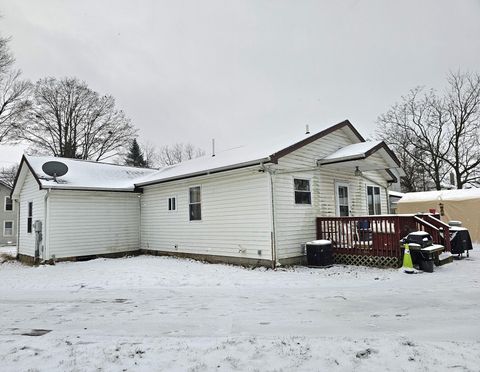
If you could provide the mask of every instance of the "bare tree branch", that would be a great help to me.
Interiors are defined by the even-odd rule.
[[[12,68],[14,60],[8,46],[9,39],[0,37],[0,143],[5,141],[10,142],[15,142],[15,130],[22,121],[29,106],[28,96],[31,86],[29,82],[21,80],[21,72]]]
[[[188,160],[199,157],[204,155],[206,153],[201,149],[196,147],[191,144],[176,143],[176,144],[168,146],[161,146],[158,156],[159,166],[168,166],[172,165]]]
[[[13,187],[13,186],[18,169],[19,165],[15,163],[15,165],[7,167],[0,168],[0,181],[4,182],[6,184],[11,187]]]
[[[442,100],[438,98],[434,91],[424,92],[424,88],[418,87],[410,91],[407,96],[403,96],[400,103],[395,104],[388,112],[380,116],[377,121],[377,137],[391,144],[399,155],[404,169],[407,175],[402,181],[404,191],[414,191],[430,189],[432,181],[435,189],[441,189],[443,181],[448,173],[449,168],[443,158],[450,150],[446,133],[447,129],[448,113],[444,108]]]
[[[52,78],[46,78],[38,81],[35,85],[31,107],[27,118],[24,123],[17,131],[18,138],[24,140],[30,144],[30,151],[64,157],[86,159],[98,161],[109,158],[116,155],[128,146],[136,135],[136,131],[122,110],[116,109],[114,97],[110,96],[101,96],[76,78],[66,78],[59,80]]]
[[[449,85],[446,95],[446,106],[449,114],[450,124],[449,133],[450,139],[449,143],[452,149],[444,158],[454,171],[457,187],[462,188],[465,184],[477,180],[478,173],[480,166],[480,143],[479,139],[480,133],[480,74],[476,73],[465,73],[457,72],[450,74],[447,80]]]

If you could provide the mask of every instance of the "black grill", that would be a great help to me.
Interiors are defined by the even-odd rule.
[[[429,233],[422,231],[416,231],[418,232],[413,232],[409,234],[405,237],[403,241],[404,243],[413,244],[419,245],[421,249],[422,248],[428,247],[433,245],[433,241],[432,237]]]

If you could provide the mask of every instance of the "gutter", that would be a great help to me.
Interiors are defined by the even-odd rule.
[[[227,166],[215,168],[209,170],[190,173],[173,176],[161,179],[154,180],[150,181],[136,183],[135,186],[138,187],[148,186],[156,184],[162,183],[184,179],[202,176],[243,168],[259,165],[262,166],[264,162],[271,162],[270,158],[264,158],[258,160]]]

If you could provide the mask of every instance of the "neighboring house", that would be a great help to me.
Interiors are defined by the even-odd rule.
[[[316,238],[316,216],[354,216],[388,213],[387,190],[390,183],[397,181],[392,170],[402,173],[398,160],[384,142],[366,142],[348,120],[313,135],[304,135],[297,140],[289,139],[283,144],[273,143],[267,137],[261,146],[237,148],[185,162],[158,170],[142,169],[70,159],[23,156],[12,195],[20,204],[20,229],[18,251],[21,258],[35,257],[36,238],[40,259],[65,259],[139,251],[157,254],[168,254],[230,263],[270,265],[298,262],[304,258],[303,244]],[[60,160],[68,166],[69,172],[56,182],[42,172],[42,165],[49,160]],[[34,221],[41,221],[42,238],[39,243]]]
[[[405,195],[404,193],[392,190],[389,190],[388,194],[389,196],[390,209],[390,213],[395,214],[397,213],[398,205],[398,201]]]
[[[17,222],[15,204],[10,197],[11,187],[4,183],[5,182],[0,181],[0,201],[1,205],[0,210],[0,221],[1,225],[0,242],[0,246],[5,245],[14,245],[16,242],[16,226]]]

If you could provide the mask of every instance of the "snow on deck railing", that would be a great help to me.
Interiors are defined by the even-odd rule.
[[[384,257],[401,257],[402,251],[400,240],[411,232],[420,230],[428,232],[432,237],[435,244],[444,244],[443,236],[449,236],[448,226],[429,214],[419,215],[388,215],[345,217],[317,217],[317,239],[327,239],[332,241],[334,252],[338,254],[362,255]],[[446,250],[450,251],[450,239],[445,239]]]

